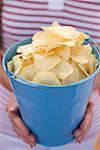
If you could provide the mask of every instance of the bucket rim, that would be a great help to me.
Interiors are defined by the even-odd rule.
[[[17,42],[10,47],[8,48],[3,57],[2,61],[2,65],[4,69],[4,70],[10,78],[13,78],[16,82],[20,82],[20,83],[34,87],[35,85],[35,87],[46,88],[66,88],[74,86],[76,86],[85,82],[90,79],[91,79],[99,73],[100,73],[100,63],[99,66],[97,68],[90,76],[85,78],[86,79],[83,79],[80,81],[65,85],[60,85],[62,86],[56,85],[48,85],[36,83],[31,81],[25,80],[22,78],[15,75],[13,74],[15,73],[11,73],[7,68],[5,62],[5,58],[6,60],[7,55],[13,47],[15,47],[17,44],[27,41],[27,42],[33,38],[30,37],[28,38],[27,38],[23,40]],[[95,50],[97,53],[99,57],[99,61],[100,59],[100,54],[98,50],[96,48]]]

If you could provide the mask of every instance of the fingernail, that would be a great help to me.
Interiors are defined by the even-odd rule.
[[[81,143],[82,143],[82,137],[78,137],[78,142]]]
[[[31,148],[35,146],[36,144],[35,143],[31,143],[30,146]]]
[[[76,132],[75,137],[77,137],[81,134],[79,132]]]
[[[31,143],[35,144],[36,142],[35,136],[34,138],[32,135],[30,139]]]

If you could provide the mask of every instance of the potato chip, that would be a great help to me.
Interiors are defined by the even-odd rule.
[[[18,76],[21,77],[26,80],[30,80],[30,79],[27,75],[25,69],[26,68],[23,68],[19,71]]]
[[[46,54],[47,53],[51,50],[52,50],[62,44],[59,42],[54,42],[56,43],[52,43],[52,45],[48,45],[45,50],[46,50]]]
[[[81,80],[85,78],[86,77],[84,73],[79,69],[76,63],[72,61],[71,63],[74,69],[72,74],[69,76],[64,80],[62,80],[62,82],[65,86],[65,84],[69,84],[80,81]]]
[[[89,74],[89,64],[81,64],[79,63],[77,64],[78,66],[88,78]]]
[[[91,53],[91,49],[90,45],[83,45],[79,46],[76,46],[71,48],[71,57],[73,61],[74,59],[74,61],[79,63],[84,64],[89,62],[89,58]]]
[[[47,56],[50,56],[55,54],[57,53],[53,50],[50,51],[44,54]]]
[[[33,53],[34,49],[33,50],[33,45],[31,44],[26,44],[28,45],[23,45],[18,47],[17,49],[17,53],[25,53],[26,54]]]
[[[40,84],[53,85],[61,85],[61,83],[54,73],[45,71],[40,71],[42,72],[37,73],[34,79],[33,78],[33,82],[40,83]]]
[[[14,66],[13,61],[10,61],[7,63],[7,67],[10,72],[14,72]]]
[[[71,40],[69,41],[63,42],[59,42],[59,45],[65,45],[71,47],[75,46],[76,42],[77,41]]]
[[[38,36],[39,35],[35,36],[35,39],[33,35],[33,46],[35,50],[35,52],[44,49],[42,50],[46,49],[47,52],[52,49],[56,47],[58,47],[56,46],[60,44],[58,43],[63,41],[63,40],[55,35],[53,35],[45,31],[41,33],[41,37],[40,35]]]
[[[72,76],[70,76],[64,80],[61,81],[63,85],[71,84],[72,83],[77,82],[77,80],[74,80],[76,79]]]
[[[51,24],[53,25],[51,26],[58,27],[61,25],[56,21],[55,21]]]
[[[27,60],[32,58],[34,56],[32,54],[28,53],[24,54],[23,53],[22,58],[25,60]]]
[[[66,61],[62,60],[58,65],[57,68],[58,66],[59,77],[62,81],[63,80],[67,78],[67,77],[73,73],[73,68],[71,64],[70,64]]]
[[[56,53],[62,58],[66,60],[68,60],[70,57],[71,52],[69,47],[65,46],[61,46],[63,47],[59,47],[55,49]]]
[[[42,71],[48,71],[54,67],[61,61],[59,57],[60,56],[55,55],[49,56],[45,56],[38,54],[34,54],[34,60],[35,68],[36,66],[37,70]]]
[[[34,77],[35,76],[37,71],[35,67],[34,68],[34,64],[30,64],[32,65],[29,65],[25,67],[22,68],[18,74],[20,76],[27,80],[28,80],[32,81]]]
[[[15,72],[16,76],[22,67],[22,60],[18,57],[14,56],[12,59],[12,60],[14,67],[14,74]]]
[[[66,61],[62,59],[61,58],[61,62],[52,69],[51,71],[55,73],[59,79],[63,80],[69,76],[69,75],[73,73],[73,68],[71,64],[70,64]]]
[[[92,74],[93,73],[95,69],[94,68],[93,60],[93,56],[91,55],[89,59],[89,65],[88,63],[89,67],[89,74]]]
[[[47,46],[43,45],[45,46],[41,45],[33,45],[34,49],[33,55],[35,53],[44,53]]]
[[[37,33],[33,35],[32,40],[35,41],[33,40],[37,41],[35,40],[40,40],[44,38],[44,34],[42,30],[41,32],[37,32]]]
[[[80,34],[76,41],[77,41],[77,46],[80,45],[82,45],[84,43],[85,39],[88,39],[89,37],[90,36],[82,32],[80,32]]]
[[[79,38],[80,38],[80,32],[77,31],[75,35],[70,39],[75,40]]]
[[[43,30],[49,32],[50,35],[50,33],[64,39],[70,39],[75,36],[76,36],[77,32],[74,27],[70,26],[53,26],[49,27],[42,27]]]
[[[22,66],[25,67],[34,63],[34,62],[33,58],[31,58],[27,60],[23,60],[22,62]]]

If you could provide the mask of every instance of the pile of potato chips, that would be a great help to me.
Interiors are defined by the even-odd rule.
[[[42,27],[43,31],[36,33],[32,38],[32,43],[17,47],[17,55],[15,55],[12,59],[12,60],[7,63],[8,70],[14,73],[14,74],[23,78],[26,80],[32,81],[40,84],[53,85],[64,85],[79,81],[87,77],[93,73],[96,69],[98,65],[98,62],[94,54],[92,54],[92,48],[89,44],[85,45],[83,44],[85,40],[89,38],[89,36],[82,32],[77,31],[74,27],[70,26],[63,26],[59,25],[56,21],[51,26],[47,27]]]

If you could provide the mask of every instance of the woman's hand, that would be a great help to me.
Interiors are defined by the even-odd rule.
[[[12,125],[15,131],[19,137],[20,137],[27,143],[31,146],[35,146],[36,144],[36,139],[35,135],[33,135],[25,125],[22,119],[21,118],[18,107],[17,107],[16,103],[16,99],[14,95],[12,94],[10,98],[10,100],[8,104],[7,110],[9,114],[10,119],[12,123]],[[81,143],[84,138],[86,135],[88,131],[91,126],[92,118],[93,109],[93,105],[90,101],[88,104],[88,105],[84,118],[80,125],[78,129],[75,130],[73,134],[75,138],[78,143]]]
[[[78,143],[81,143],[84,138],[85,138],[87,134],[89,129],[90,129],[92,121],[93,111],[93,103],[89,101],[91,101],[91,99],[89,99],[89,100],[86,112],[83,120],[80,124],[79,128],[75,130],[73,134],[75,138]]]
[[[33,135],[30,131],[25,125],[22,119],[21,118],[19,110],[16,103],[16,99],[13,93],[12,93],[10,97],[10,100],[7,107],[7,111],[9,114],[10,119],[12,123],[13,128],[19,137],[24,140],[24,142],[28,143],[31,147],[35,146],[36,144],[36,139],[35,135]]]

